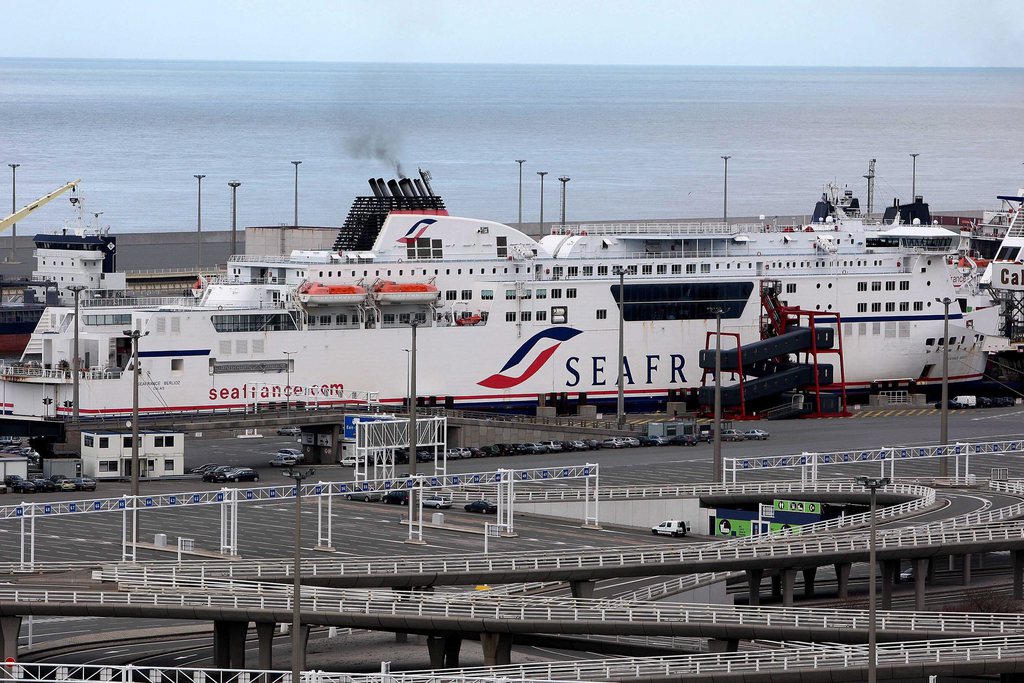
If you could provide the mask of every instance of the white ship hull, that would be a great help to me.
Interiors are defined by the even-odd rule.
[[[250,411],[261,405],[291,403],[313,408],[369,399],[398,404],[407,396],[411,320],[422,317],[417,336],[417,394],[429,403],[459,407],[534,406],[552,394],[570,401],[615,402],[618,340],[617,264],[627,268],[624,334],[626,404],[649,409],[702,384],[698,358],[716,324],[710,307],[723,304],[722,332],[738,334],[744,345],[762,338],[762,284],[777,281],[781,300],[789,306],[839,317],[842,354],[819,357],[836,368],[830,390],[869,391],[875,382],[896,381],[922,388],[941,383],[943,306],[934,299],[956,295],[941,253],[865,247],[864,237],[834,228],[822,235],[729,227],[623,229],[606,235],[554,235],[537,242],[499,223],[449,217],[429,219],[429,230],[445,248],[444,258],[419,259],[402,237],[428,221],[417,215],[392,215],[382,229],[370,262],[366,253],[344,258],[336,253],[319,264],[278,258],[246,257],[229,262],[229,281],[210,281],[199,299],[134,303],[90,301],[82,309],[80,332],[80,412],[85,418],[129,414],[132,406],[129,329],[141,329],[140,410],[144,413]],[[39,363],[1,369],[0,398],[6,415],[71,415],[72,409],[73,308],[49,308],[48,332],[38,333]],[[439,291],[435,301],[380,306],[372,303],[306,306],[295,289],[307,279],[372,286],[374,279],[435,283]],[[950,382],[978,381],[985,368],[984,337],[955,307],[950,314]],[[479,324],[459,325],[454,321],[470,315],[484,318]]]

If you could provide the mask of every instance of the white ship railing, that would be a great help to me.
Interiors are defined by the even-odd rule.
[[[110,298],[82,298],[80,304],[82,308],[99,307],[138,308],[175,306],[193,308],[197,306],[198,300],[192,297],[112,297]]]
[[[26,365],[0,364],[0,378],[40,378],[54,380],[61,380],[70,382],[72,378],[72,370],[48,368]],[[119,368],[83,369],[79,372],[82,379],[110,379],[120,377],[123,371]]]

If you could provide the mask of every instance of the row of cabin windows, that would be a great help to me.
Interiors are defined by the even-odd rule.
[[[548,310],[539,310],[535,311],[522,311],[518,313],[514,311],[506,311],[506,322],[529,322],[534,320],[538,322],[544,322],[548,321]],[[550,323],[556,325],[568,323],[567,307],[563,306],[552,306],[550,309]]]
[[[344,271],[338,270],[336,276],[353,278],[370,277],[372,273],[368,270],[363,270],[360,275],[356,270]],[[408,276],[431,276],[430,269],[419,269],[411,268]],[[383,271],[378,269],[372,272],[374,277],[391,277],[395,275],[393,269],[387,269]],[[468,274],[472,275],[478,272],[481,276],[487,274],[487,269],[482,267],[477,269],[473,268],[466,269]],[[320,270],[317,276],[321,278],[335,276],[335,271],[331,270],[326,271]],[[432,275],[436,276],[441,275],[441,269],[436,268],[432,270]],[[455,268],[454,274],[460,275],[464,273],[464,268]],[[453,269],[448,268],[444,269],[444,275],[452,275]],[[506,275],[510,272],[509,267],[504,267],[499,270]],[[492,267],[489,274],[498,274],[499,268]],[[398,269],[397,276],[405,276],[404,269]],[[514,273],[520,273],[520,267],[514,267]],[[308,277],[313,277],[312,273],[308,273]]]
[[[870,281],[870,291],[883,291],[883,281]],[[896,291],[897,281],[884,281],[884,291]],[[899,282],[899,291],[909,291],[910,287],[910,281],[903,280]],[[857,283],[857,291],[868,291],[869,283],[865,281],[861,281]]]
[[[919,301],[911,302],[889,302],[884,302],[884,312],[895,312],[898,306],[898,311],[905,312],[911,310],[911,303],[913,307],[913,311],[923,311],[925,305],[932,306],[931,302],[923,302]],[[870,312],[883,312],[883,302],[874,302],[870,304]],[[861,302],[857,304],[857,313],[863,313],[868,312],[868,303]]]
[[[396,322],[401,325],[410,325],[414,318],[418,324],[424,324],[426,320],[425,314],[421,313],[412,314],[408,313],[402,313],[398,314],[390,313],[386,313],[382,315],[382,320],[384,325],[394,325]]]
[[[844,323],[844,336],[883,336],[886,338],[908,338],[910,335],[910,321],[885,321],[887,322],[857,323]]]
[[[100,460],[98,463],[98,471],[102,473],[119,473],[119,465],[117,460]],[[175,469],[175,461],[172,459],[164,459],[164,472],[173,472]],[[149,461],[151,472],[154,463],[153,459]]]
[[[944,346],[944,338],[928,338],[926,341],[926,346]],[[949,345],[963,345],[966,341],[966,336],[961,336],[958,342],[956,337],[951,337],[947,340]],[[975,342],[979,341],[979,335],[973,335],[974,339],[972,340]]]
[[[316,316],[312,314],[309,318],[309,326],[316,326],[327,327],[332,325],[339,326],[350,325],[350,319],[352,324],[358,324],[358,317],[355,315],[350,316],[347,314],[337,314],[333,315],[322,315]]]

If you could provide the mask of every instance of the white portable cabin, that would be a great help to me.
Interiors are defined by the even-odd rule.
[[[82,474],[97,479],[121,479],[131,477],[132,444],[131,431],[83,431],[81,437]],[[184,474],[184,433],[169,431],[139,431],[139,446],[140,478],[155,478]]]

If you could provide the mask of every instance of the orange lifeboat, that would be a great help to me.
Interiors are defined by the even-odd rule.
[[[437,287],[428,283],[398,283],[391,281],[381,281],[374,288],[375,297],[382,303],[430,303],[435,301],[439,293]]]
[[[472,326],[480,324],[483,320],[480,315],[470,315],[465,317],[455,318],[455,326]]]
[[[300,301],[313,305],[348,304],[362,303],[365,299],[367,294],[365,287],[357,285],[329,285],[313,282],[307,282],[299,287],[298,294]]]

